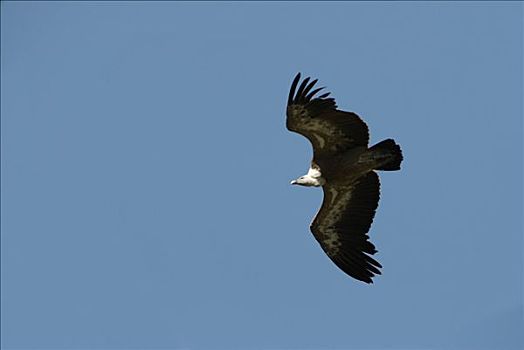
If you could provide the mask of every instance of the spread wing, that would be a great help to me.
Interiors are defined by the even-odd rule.
[[[334,99],[328,97],[330,93],[326,93],[316,96],[323,88],[312,89],[318,80],[310,81],[309,76],[298,86],[301,76],[299,72],[292,83],[288,99],[286,127],[291,131],[299,133],[309,139],[314,148],[315,158],[322,155],[329,156],[359,146],[368,146],[369,136],[367,125],[355,113],[338,110]]]
[[[377,252],[375,247],[369,240],[368,232],[372,223],[378,203],[380,194],[380,185],[378,175],[374,172],[368,172],[351,185],[337,186],[327,184],[323,186],[324,196],[321,208],[311,225],[311,230],[320,245],[334,263],[346,273],[352,277],[371,284],[373,275],[382,273],[377,269],[382,267],[378,262],[369,256]]]

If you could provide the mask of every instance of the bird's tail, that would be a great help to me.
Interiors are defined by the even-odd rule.
[[[403,159],[402,152],[399,145],[395,143],[394,139],[386,139],[376,144],[369,149],[373,158],[378,162],[378,166],[374,169],[389,171],[400,170],[400,166]]]

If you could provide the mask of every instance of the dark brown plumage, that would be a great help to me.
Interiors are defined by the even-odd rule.
[[[311,224],[311,231],[325,252],[338,267],[352,277],[368,283],[372,283],[372,277],[380,272],[381,265],[370,256],[376,253],[375,247],[369,240],[368,232],[373,220],[380,196],[380,183],[376,170],[399,170],[402,159],[401,149],[393,140],[388,139],[368,148],[369,134],[367,125],[355,113],[338,110],[334,99],[327,93],[316,96],[323,88],[312,89],[318,80],[304,79],[300,85],[300,72],[293,81],[288,98],[286,126],[288,130],[304,135],[313,145],[313,158],[310,172],[293,183],[309,186],[322,186],[324,194],[322,206]]]

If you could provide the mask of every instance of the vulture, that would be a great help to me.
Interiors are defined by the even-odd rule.
[[[377,251],[368,234],[378,205],[380,194],[380,183],[377,171],[392,171],[399,170],[403,157],[399,145],[392,139],[387,139],[369,147],[369,134],[367,125],[357,114],[338,109],[335,101],[328,92],[321,92],[324,88],[315,88],[318,79],[310,81],[310,76],[302,80],[299,72],[292,82],[287,103],[286,126],[288,130],[304,136],[311,142],[313,149],[313,156],[308,173],[290,182],[294,185],[323,188],[323,202],[310,227],[312,233],[328,257],[346,274],[365,283],[372,283],[374,275],[381,274],[381,264],[372,257]]]

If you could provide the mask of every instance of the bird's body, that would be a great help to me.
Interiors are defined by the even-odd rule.
[[[373,275],[380,274],[381,265],[371,257],[376,251],[367,234],[371,225],[378,204],[380,184],[376,170],[399,170],[402,157],[401,149],[393,140],[388,139],[368,148],[369,135],[367,126],[355,113],[338,110],[333,98],[328,98],[329,93],[314,97],[321,89],[312,90],[316,80],[308,84],[310,78],[306,78],[296,91],[300,78],[300,72],[293,81],[288,100],[286,127],[290,130],[307,137],[313,145],[313,159],[308,173],[291,182],[298,185],[322,187],[324,194],[322,206],[311,224],[311,231],[323,249],[336,265],[349,275],[364,282],[371,283]]]

